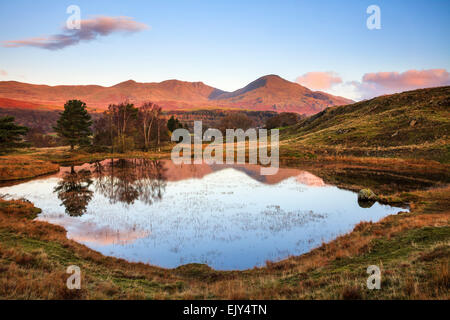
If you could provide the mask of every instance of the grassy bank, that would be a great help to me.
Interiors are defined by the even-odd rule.
[[[268,262],[266,267],[243,271],[217,271],[200,264],[190,264],[174,269],[165,269],[104,256],[82,245],[68,239],[63,228],[33,219],[39,211],[29,202],[0,200],[0,297],[8,299],[233,299],[407,299],[449,299],[450,205],[447,168],[439,163],[432,167],[431,162],[396,160],[352,159],[340,162],[318,161],[300,163],[302,167],[316,173],[327,182],[349,189],[357,189],[361,186],[373,188],[382,202],[409,205],[411,212],[390,216],[377,223],[363,222],[356,226],[352,232],[303,255],[289,258],[279,262]],[[66,268],[73,263],[82,269],[82,290],[67,290],[65,283],[69,275],[65,273]],[[366,287],[366,270],[369,265],[378,265],[382,272],[381,290],[370,291]],[[401,176],[390,188],[379,177],[391,173]]]
[[[28,151],[29,155],[37,158],[41,160],[59,164],[63,166],[66,165],[81,164],[89,162],[98,161],[110,158],[142,158],[157,159],[170,157],[171,147],[170,145],[164,145],[161,149],[161,151],[154,150],[146,152],[136,150],[123,153],[93,152],[88,150],[80,149],[71,152],[68,147],[50,148],[45,148],[29,149]]]
[[[27,155],[11,155],[7,156],[0,156],[0,181],[10,181],[14,180],[27,179],[43,175],[57,172],[59,169],[59,165],[48,161],[39,160],[34,157]]]
[[[0,182],[29,179],[44,175],[50,174],[58,172],[60,166],[77,165],[89,162],[98,161],[110,158],[142,158],[157,159],[170,157],[171,146],[166,145],[159,151],[151,151],[147,152],[137,151],[133,151],[125,153],[115,153],[91,152],[81,149],[70,151],[70,147],[40,148],[33,148],[21,149],[8,155],[0,156]]]

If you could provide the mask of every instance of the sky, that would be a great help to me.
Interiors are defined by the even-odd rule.
[[[409,1],[399,0],[350,0],[280,1],[248,0],[233,1],[189,0],[182,1],[162,0],[122,1],[96,0],[82,1],[26,0],[4,1],[0,3],[0,81],[12,80],[30,83],[54,85],[94,84],[109,86],[131,79],[140,82],[158,82],[170,79],[189,81],[200,81],[223,90],[233,91],[264,75],[274,74],[316,90],[320,90],[358,100],[384,94],[422,87],[450,85],[450,0]],[[79,6],[81,13],[81,30],[67,30],[66,21],[71,15],[66,9],[71,5]],[[380,29],[368,29],[367,22],[374,12],[366,13],[369,5],[376,5],[380,10]]]

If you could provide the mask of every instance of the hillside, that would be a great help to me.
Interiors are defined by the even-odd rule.
[[[303,120],[298,124],[283,131],[282,136],[284,148],[288,150],[287,154],[292,154],[313,148],[315,153],[362,155],[367,156],[399,156],[409,158],[418,158],[433,159],[445,162],[450,161],[450,86],[435,88],[423,89],[385,96],[344,106],[328,108],[321,112]]]
[[[0,108],[9,109],[20,109],[37,110],[41,110],[60,109],[56,106],[44,105],[30,102],[5,98],[0,98]]]
[[[219,102],[223,102],[231,106],[248,105],[258,108],[269,109],[280,112],[299,112],[299,104],[303,106],[301,113],[309,114],[313,114],[323,110],[324,106],[345,105],[353,102],[353,101],[321,92],[316,92],[312,91],[307,88],[295,83],[286,80],[276,75],[269,75],[260,78],[252,82],[243,88],[232,92],[222,93],[213,99]]]
[[[337,97],[321,92],[312,91],[298,84],[283,79],[274,75],[269,75],[258,79],[241,89],[231,92],[226,92],[207,85],[201,82],[188,82],[176,80],[169,80],[157,83],[140,83],[130,80],[108,87],[104,87],[95,85],[53,86],[28,84],[14,81],[6,81],[0,82],[0,98],[7,99],[5,108],[14,105],[35,106],[35,108],[54,108],[53,106],[62,106],[68,99],[80,99],[87,103],[90,109],[100,111],[106,109],[109,104],[128,100],[136,104],[146,101],[151,101],[162,105],[165,110],[186,110],[212,108],[240,109],[264,111],[268,110],[280,112],[289,111],[305,114],[314,114],[329,106],[346,104],[353,101],[341,97]]]

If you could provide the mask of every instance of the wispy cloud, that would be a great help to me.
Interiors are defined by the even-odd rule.
[[[11,48],[20,47],[35,47],[50,50],[57,50],[83,42],[93,41],[99,37],[107,36],[113,33],[135,33],[149,28],[146,24],[135,21],[133,18],[127,17],[115,17],[99,16],[91,19],[83,20],[81,22],[81,28],[79,29],[70,30],[65,27],[62,33],[54,35],[17,40],[4,41],[2,46]]]
[[[296,78],[296,82],[310,89],[315,90],[325,90],[329,89],[334,85],[342,83],[342,79],[334,72],[309,72],[305,74]]]
[[[9,74],[4,70],[0,69],[0,76],[6,76]]]

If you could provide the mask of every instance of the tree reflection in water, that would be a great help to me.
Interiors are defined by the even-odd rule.
[[[92,174],[89,170],[82,169],[76,172],[73,165],[70,172],[64,174],[63,178],[58,183],[54,190],[58,194],[58,198],[63,202],[60,204],[65,206],[65,211],[71,216],[82,216],[86,211],[87,206],[93,196],[93,191],[89,190],[89,186],[94,182],[91,178]]]
[[[112,160],[95,163],[95,173],[97,178],[95,183],[96,191],[107,197],[112,204],[120,202],[130,205],[134,203],[134,201],[138,199],[146,204],[150,205],[155,201],[161,200],[166,186],[165,168],[162,162],[157,160],[143,159],[110,159]]]

